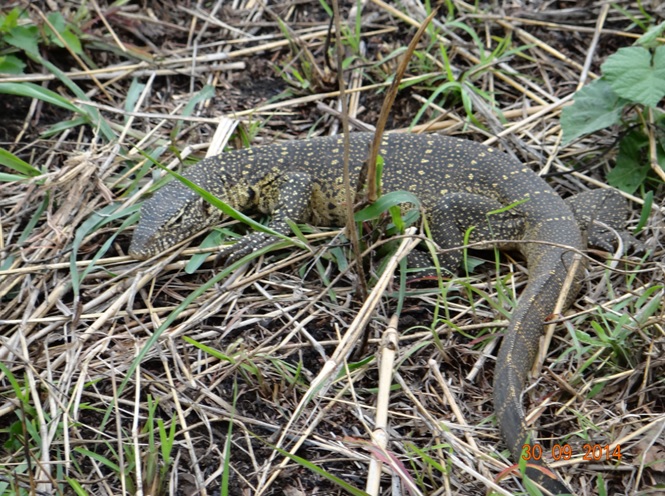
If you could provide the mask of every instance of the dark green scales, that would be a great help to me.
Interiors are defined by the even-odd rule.
[[[428,216],[434,241],[443,249],[463,245],[465,232],[472,226],[471,242],[490,239],[520,241],[499,246],[518,249],[525,257],[529,268],[529,282],[514,311],[498,355],[494,383],[494,405],[501,432],[515,460],[521,455],[527,436],[521,397],[528,373],[535,359],[544,323],[553,311],[576,250],[586,249],[580,227],[585,230],[590,242],[602,248],[611,248],[611,237],[601,228],[590,224],[591,219],[602,221],[611,228],[619,229],[625,218],[624,200],[614,191],[599,190],[581,194],[566,202],[529,168],[499,151],[471,141],[433,135],[392,134],[384,137],[380,152],[385,162],[382,180],[383,192],[405,190],[414,193],[421,201]],[[343,141],[341,137],[328,137],[235,151],[206,159],[188,169],[184,176],[240,211],[272,213],[271,229],[287,235],[291,233],[286,220],[320,226],[344,226],[346,213],[343,179]],[[184,239],[221,220],[221,212],[207,203],[196,193],[174,180],[159,190],[142,207],[140,222],[134,234],[129,252],[134,258],[144,259],[158,254]],[[372,139],[372,134],[351,134],[351,185],[355,184]],[[252,233],[222,252],[234,261],[273,240],[263,233]],[[556,476],[550,476],[544,470],[527,468],[528,475],[555,495],[571,492]],[[444,265],[453,268],[460,264],[461,253],[452,253],[441,258]]]

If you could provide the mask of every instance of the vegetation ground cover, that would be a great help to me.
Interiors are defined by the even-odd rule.
[[[341,132],[334,36],[329,36],[332,7],[324,2],[69,1],[16,1],[0,6],[0,494],[362,494],[374,476],[387,495],[392,481],[417,494],[509,494],[526,492],[499,437],[490,400],[495,347],[529,269],[509,254],[469,254],[466,272],[434,284],[406,285],[397,277],[377,299],[379,305],[368,326],[368,347],[348,361],[329,389],[313,396],[312,382],[342,340],[362,307],[352,253],[341,231],[298,227],[311,251],[292,247],[266,253],[229,275],[213,265],[214,245],[244,229],[229,223],[204,240],[144,264],[125,256],[142,199],[167,180],[158,163],[177,171],[220,148],[263,144]],[[665,485],[665,349],[664,315],[662,83],[665,9],[656,2],[466,2],[447,0],[419,42],[391,112],[387,128],[401,132],[442,132],[498,146],[545,176],[563,196],[611,184],[624,190],[633,210],[627,224],[648,247],[649,257],[593,252],[581,294],[556,329],[554,338],[525,400],[549,460],[580,494],[657,494]],[[341,2],[343,59],[352,129],[371,131],[401,55],[431,7],[428,2]],[[399,309],[397,348],[388,406],[388,450],[381,453],[370,441],[376,418],[381,343],[394,312]],[[359,226],[371,292],[391,252],[379,235],[388,221],[381,217]],[[584,456],[584,444],[620,450],[622,457]],[[368,470],[371,456],[383,460],[384,473]],[[556,447],[570,450],[572,459],[557,455]]]

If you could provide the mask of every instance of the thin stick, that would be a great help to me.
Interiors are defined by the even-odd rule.
[[[372,439],[380,451],[385,451],[388,443],[388,433],[387,424],[390,389],[393,378],[393,369],[396,353],[399,348],[398,319],[398,315],[392,315],[389,324],[383,335],[379,354],[380,358],[379,382],[376,409],[375,429],[372,433]],[[380,488],[380,479],[383,463],[373,453],[370,463],[367,477],[366,492],[373,496],[378,495]]]
[[[346,210],[346,234],[351,243],[356,260],[359,262],[356,268],[358,273],[359,285],[359,298],[364,301],[367,297],[368,291],[366,278],[364,272],[361,253],[356,225],[354,219],[355,190],[351,190],[351,183],[349,167],[350,155],[350,146],[348,110],[348,103],[346,99],[345,85],[343,69],[342,70],[344,56],[341,38],[341,25],[338,1],[333,0],[334,19],[336,35],[336,43],[335,41],[337,64],[337,73],[339,93],[339,97],[342,108],[342,121],[344,145],[343,150],[343,175],[345,192]]]
[[[377,198],[376,169],[376,162],[383,134],[389,114],[397,94],[401,82],[412,55],[422,35],[432,19],[437,15],[439,9],[435,8],[425,20],[420,25],[416,33],[410,43],[400,63],[396,74],[384,99],[378,120],[366,168],[366,175],[361,174],[359,180],[359,186],[363,182],[367,182],[368,202],[375,202]]]

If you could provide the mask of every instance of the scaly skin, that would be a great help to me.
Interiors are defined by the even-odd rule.
[[[518,302],[499,352],[495,373],[494,400],[496,416],[504,439],[516,462],[528,438],[520,396],[536,354],[544,323],[555,306],[575,250],[585,249],[578,224],[570,208],[544,181],[528,168],[501,152],[470,141],[431,135],[393,135],[385,136],[380,151],[385,163],[382,180],[383,192],[406,190],[418,195],[429,217],[434,239],[443,249],[462,245],[465,231],[472,226],[471,241],[498,239],[533,242],[509,245],[523,253],[530,269],[529,282]],[[345,217],[343,180],[343,142],[341,137],[327,137],[230,152],[206,159],[186,171],[186,177],[240,211],[270,213],[274,216],[270,227],[283,234],[291,233],[285,219],[321,226],[343,226]],[[222,214],[181,183],[173,180],[143,204],[141,218],[129,250],[131,256],[142,260],[158,254],[178,242],[219,221]],[[595,216],[607,217],[616,229],[622,218],[622,199],[617,195],[606,191],[585,193],[574,200],[573,209],[586,215],[585,223]],[[353,186],[367,154],[372,134],[351,134],[351,172]],[[225,254],[235,260],[272,241],[266,234],[253,233],[226,250]],[[560,479],[535,468],[527,468],[528,476],[553,494],[572,493]],[[588,233],[602,245],[607,242],[606,232],[591,226]],[[460,253],[445,256],[443,263],[451,268],[459,264]],[[508,205],[515,205],[503,213],[486,215]],[[554,243],[568,247],[564,248],[538,242]]]

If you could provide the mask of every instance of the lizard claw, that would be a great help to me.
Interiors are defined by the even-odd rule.
[[[613,252],[617,246],[617,236],[619,236],[625,252],[631,251],[637,255],[646,254],[646,248],[644,244],[627,231],[622,229],[611,229],[594,223],[588,229],[588,244],[609,252]]]
[[[221,261],[226,259],[221,266],[225,267],[231,265],[247,255],[260,249],[274,242],[276,238],[273,236],[260,232],[256,232],[243,237],[236,243],[221,250],[217,256],[214,263],[216,265],[220,265]]]

